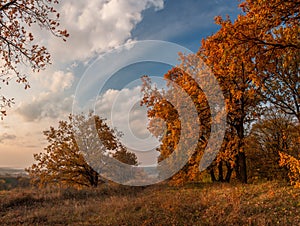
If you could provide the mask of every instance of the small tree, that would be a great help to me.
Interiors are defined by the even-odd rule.
[[[97,187],[99,182],[101,179],[98,174],[86,161],[82,152],[81,153],[75,138],[75,133],[78,127],[86,125],[93,121],[95,124],[100,142],[104,149],[100,147],[97,149],[101,155],[97,155],[97,157],[102,155],[115,157],[118,160],[124,163],[132,165],[137,165],[137,159],[135,154],[128,152],[119,140],[117,131],[109,128],[103,119],[95,115],[89,114],[88,117],[81,115],[76,116],[72,115],[69,116],[69,121],[60,121],[57,129],[50,127],[50,130],[44,131],[44,134],[47,138],[49,144],[45,149],[47,153],[34,154],[34,158],[37,163],[33,164],[30,168],[26,169],[30,176],[32,184],[40,186],[45,186],[48,184],[57,184],[71,186],[80,186]],[[90,130],[86,130],[80,135],[89,138],[92,134]]]

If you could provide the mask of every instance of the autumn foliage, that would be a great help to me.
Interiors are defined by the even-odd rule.
[[[137,159],[134,153],[128,152],[124,146],[120,143],[117,131],[109,128],[103,119],[95,115],[89,114],[89,116],[77,115],[70,115],[68,121],[60,121],[58,128],[50,127],[50,130],[44,131],[44,135],[45,135],[49,144],[45,149],[45,152],[34,155],[35,162],[28,170],[32,184],[40,186],[54,185],[65,186],[74,186],[78,187],[87,186],[97,187],[99,183],[103,182],[103,178],[98,174],[104,172],[95,171],[87,162],[82,151],[80,149],[76,137],[76,132],[80,126],[85,126],[94,123],[97,130],[98,136],[96,139],[99,145],[97,146],[95,151],[99,153],[95,157],[103,155],[113,157],[122,162],[131,165],[137,165]],[[87,138],[92,136],[92,132],[88,129],[83,131],[81,135]],[[104,159],[97,159],[98,162],[102,162],[106,160]]]
[[[297,157],[297,158],[285,153],[281,152],[279,152],[280,158],[280,163],[279,161],[280,166],[285,166],[288,168],[289,172],[288,175],[292,186],[293,184],[296,188],[300,188],[300,155],[298,156]]]
[[[202,156],[205,145],[210,134],[210,112],[207,100],[202,90],[188,73],[195,73],[198,79],[203,75],[203,65],[196,63],[202,60],[213,73],[219,83],[225,99],[227,117],[226,121],[227,127],[222,147],[211,166],[207,169],[212,181],[229,181],[234,171],[236,178],[247,184],[247,151],[252,152],[248,145],[260,145],[258,151],[274,153],[277,157],[273,159],[273,164],[278,165],[281,156],[281,166],[286,165],[294,175],[298,168],[299,161],[295,153],[299,152],[299,143],[293,142],[293,148],[284,146],[291,143],[290,139],[299,140],[299,134],[292,132],[290,127],[299,127],[300,98],[299,63],[300,50],[299,33],[299,17],[300,1],[273,0],[269,1],[260,0],[256,1],[248,0],[240,4],[243,13],[234,21],[229,18],[216,17],[216,22],[220,27],[219,31],[203,40],[200,48],[196,55],[181,56],[181,65],[174,68],[164,75],[167,85],[167,90],[158,90],[155,86],[151,86],[151,80],[144,76],[142,92],[144,96],[142,103],[148,107],[148,115],[150,119],[149,129],[157,136],[155,123],[151,123],[156,117],[165,121],[167,128],[164,134],[159,136],[162,143],[158,150],[160,152],[159,161],[165,159],[175,150],[180,138],[181,123],[176,110],[179,106],[170,103],[163,96],[174,90],[175,86],[179,86],[193,101],[200,121],[201,133],[196,135],[200,138],[196,151],[187,164],[173,179],[179,183],[199,178],[197,167]],[[283,119],[271,118],[263,120],[265,110],[269,107],[283,114]],[[283,131],[276,127],[276,123],[289,126],[288,130]],[[300,180],[299,176],[293,176],[292,181]],[[292,152],[294,157],[287,158],[287,154]],[[178,103],[185,103],[184,99],[177,99]],[[292,120],[283,124],[285,119]],[[273,135],[279,132],[278,137]]]
[[[245,183],[258,171],[268,171],[267,179],[275,179],[288,176],[293,185],[300,186],[299,124],[300,120],[300,77],[299,73],[300,53],[300,0],[247,0],[239,4],[242,12],[234,21],[228,16],[224,18],[218,16],[215,20],[220,27],[216,33],[202,40],[200,48],[196,54],[179,55],[181,63],[164,74],[166,85],[164,89],[158,89],[147,76],[142,77],[142,105],[146,106],[149,119],[149,129],[160,141],[158,162],[166,161],[169,169],[176,167],[176,161],[187,162],[169,181],[178,185],[188,181],[198,181],[209,175],[211,181],[228,182],[233,178]],[[84,160],[74,139],[74,131],[68,122],[60,122],[58,130],[53,128],[44,132],[50,144],[46,149],[47,153],[34,155],[38,163],[28,169],[35,183],[42,184],[53,182],[59,183],[97,186],[99,176]],[[6,63],[3,67],[17,74],[20,82],[27,84],[27,79],[16,70],[16,65],[30,59],[32,70],[41,70],[50,60],[49,55],[44,47],[24,45],[33,41],[33,36],[16,23],[17,29],[11,44],[9,38],[10,32],[7,28],[3,46],[0,49]],[[134,165],[136,164],[136,157],[125,149],[119,141],[116,131],[109,129],[103,120],[96,116],[89,118],[81,116],[74,116],[78,128],[84,127],[88,121],[95,119],[99,137],[108,155],[113,156],[121,161]],[[30,19],[25,15],[25,22],[29,25],[36,22],[42,27],[48,28],[56,35],[64,38],[68,36],[67,32],[58,30],[57,14],[53,20],[47,16],[57,13],[49,5],[38,8],[47,19],[40,21],[37,16]],[[205,151],[212,133],[213,122],[220,125],[225,122],[224,135],[220,129],[219,136],[224,138],[218,153],[214,154],[211,150]],[[217,86],[209,83],[209,73],[214,75],[224,97],[226,117],[222,117],[223,107],[218,105],[217,97],[213,98]],[[2,4],[0,11],[9,10],[20,14],[29,7],[21,7],[16,1],[4,2],[9,5]],[[83,133],[79,136],[86,138],[82,145],[93,152],[97,146],[90,134]],[[204,172],[200,172],[202,158],[205,154],[210,156],[211,164]],[[183,133],[183,129],[200,132],[194,133]],[[186,120],[182,118],[181,112],[188,112]],[[21,19],[13,16],[7,21]],[[191,137],[196,141],[196,145],[190,143]],[[29,0],[29,6],[35,7],[33,2]],[[9,100],[3,99],[3,103],[10,104]],[[184,153],[177,152],[178,149],[184,149]],[[197,79],[203,82],[200,87]],[[159,172],[163,176],[164,168]],[[104,155],[103,164],[107,163]],[[217,115],[212,114],[217,111]]]

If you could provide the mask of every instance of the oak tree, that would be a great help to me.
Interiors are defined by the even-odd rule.
[[[288,168],[289,172],[288,174],[291,185],[292,185],[297,188],[300,188],[300,155],[297,156],[299,157],[295,157],[286,153],[281,152],[279,153],[280,157],[280,166],[284,166]]]
[[[246,45],[239,44],[234,40],[237,33],[234,23],[231,22],[229,18],[222,20],[221,18],[217,18],[217,23],[222,26],[219,31],[213,35],[202,41],[202,45],[199,50],[198,54],[211,69],[219,82],[219,83],[224,95],[226,105],[227,117],[227,123],[233,129],[236,136],[232,136],[236,139],[237,146],[234,146],[238,149],[230,151],[236,153],[235,170],[238,178],[243,182],[247,182],[246,165],[246,159],[244,151],[244,142],[247,126],[256,116],[253,110],[258,106],[261,101],[261,98],[258,91],[260,82],[258,78],[255,62],[253,62],[253,56],[256,49]]]
[[[224,180],[222,173],[223,169],[222,164],[226,165],[229,179],[233,166],[238,180],[247,183],[247,171],[245,149],[245,142],[253,122],[259,118],[263,110],[262,105],[271,102],[287,114],[291,114],[299,119],[299,7],[299,1],[273,0],[269,1],[259,0],[247,0],[239,5],[243,11],[234,22],[229,18],[216,17],[216,23],[221,26],[219,31],[203,40],[200,48],[197,54],[199,58],[203,60],[211,70],[217,79],[225,97],[228,127],[223,145],[220,152],[210,170],[212,178],[217,179],[214,174],[214,168],[218,168],[220,180]],[[143,88],[144,98],[142,103],[148,107],[148,116],[161,118],[167,122],[167,130],[164,136],[161,136],[162,144],[159,149],[161,153],[160,160],[166,158],[175,149],[179,139],[181,127],[176,107],[166,101],[158,90],[149,88],[150,81],[146,81]],[[165,78],[172,81],[181,87],[193,100],[195,106],[205,103],[205,97],[201,94],[201,89],[194,85],[191,78],[178,68],[174,68],[166,74]],[[184,65],[186,61],[196,71],[200,69],[192,58],[183,61]],[[206,130],[209,131],[209,122],[206,120]],[[198,108],[199,117],[202,112]],[[181,98],[179,102],[185,102]],[[192,172],[188,168],[186,172]],[[150,121],[150,129],[152,125]]]
[[[137,159],[134,153],[128,152],[119,140],[119,133],[115,130],[108,127],[105,121],[97,115],[89,114],[88,116],[80,115],[70,115],[68,121],[60,121],[58,128],[50,127],[50,130],[44,131],[44,135],[45,135],[49,144],[45,149],[46,153],[45,152],[33,155],[36,163],[27,169],[31,178],[32,183],[39,186],[45,186],[49,184],[54,184],[64,186],[75,186],[79,187],[84,186],[89,186],[96,187],[102,180],[98,172],[99,168],[97,168],[97,173],[87,162],[83,152],[80,149],[76,137],[79,127],[87,128],[82,130],[80,135],[88,142],[92,140],[92,143],[88,143],[85,145],[96,146],[92,151],[96,152],[95,157],[99,163],[103,166],[106,164],[105,158],[109,157],[113,157],[121,162],[132,165],[137,165]],[[92,122],[97,130],[98,137],[92,138],[93,134],[87,126],[91,125]],[[93,141],[94,138],[96,142]]]
[[[300,99],[299,68],[300,42],[299,36],[300,18],[299,14],[300,2],[296,1],[273,0],[269,1],[259,0],[247,0],[240,4],[244,14],[239,17],[234,23],[235,31],[235,36],[233,36],[233,41],[236,42],[236,46],[241,45],[246,45],[255,49],[254,55],[251,56],[256,65],[257,72],[262,81],[261,85],[263,88],[262,92],[266,102],[270,102],[286,114],[292,115],[299,120],[300,108],[299,103]]]
[[[143,97],[141,104],[148,108],[148,116],[150,120],[149,125],[149,129],[154,135],[160,139],[161,143],[160,147],[157,149],[160,153],[158,162],[165,161],[169,162],[168,169],[175,165],[174,161],[183,161],[187,162],[180,171],[171,178],[172,184],[181,184],[188,181],[197,181],[203,176],[199,171],[199,167],[203,159],[204,151],[207,145],[207,142],[210,136],[212,119],[211,116],[211,107],[219,107],[215,104],[210,107],[206,95],[208,91],[210,96],[217,98],[214,92],[215,84],[211,83],[210,75],[207,70],[208,68],[200,61],[198,56],[194,55],[185,56],[180,54],[182,64],[168,71],[164,76],[166,83],[166,89],[162,90],[158,90],[153,84],[149,77],[142,77],[143,83],[142,89]],[[206,159],[203,161],[212,161],[215,156],[210,150],[206,150]],[[157,124],[157,118],[163,120],[166,127],[163,133],[159,132],[163,126]],[[205,84],[206,92],[205,94],[199,83],[195,80],[196,76],[203,81],[201,85]],[[191,145],[190,138],[196,139],[197,145],[195,146]],[[184,153],[180,156],[176,149],[181,149]],[[184,135],[184,129],[189,131],[188,135]],[[215,102],[211,98],[210,102]],[[183,117],[182,113],[187,114]],[[176,158],[172,157],[176,154]]]
[[[299,51],[300,47],[299,36],[299,1],[295,1],[273,0],[269,1],[259,0],[247,0],[240,4],[244,14],[239,15],[235,21],[231,21],[228,16],[225,20],[217,16],[216,21],[221,27],[219,31],[215,34],[202,41],[202,45],[198,53],[212,69],[224,91],[228,111],[228,123],[236,130],[238,141],[238,150],[236,165],[236,171],[237,175],[243,182],[247,182],[244,148],[244,141],[247,124],[256,118],[259,114],[259,107],[262,101],[270,101],[288,113],[293,114],[298,118],[299,106]]]

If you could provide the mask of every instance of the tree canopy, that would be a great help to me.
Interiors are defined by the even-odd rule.
[[[117,131],[109,128],[103,119],[98,116],[90,114],[89,116],[77,115],[70,115],[68,121],[60,121],[58,127],[59,128],[50,127],[50,130],[43,131],[49,144],[45,149],[46,153],[45,152],[33,155],[36,163],[27,169],[31,178],[31,182],[36,185],[43,186],[51,184],[58,184],[64,186],[90,186],[95,187],[104,179],[99,176],[98,169],[93,169],[87,162],[82,151],[80,149],[76,140],[75,134],[79,126],[85,126],[91,122],[95,123],[98,135],[97,139],[99,146],[93,151],[100,152],[94,157],[105,156],[113,157],[122,162],[131,165],[137,165],[137,158],[134,153],[128,152],[119,140]],[[82,136],[89,137],[92,135],[91,130],[82,130]],[[97,159],[98,162],[103,162],[100,164],[105,164],[105,158]]]
[[[214,20],[221,27],[215,34],[203,39],[197,55],[181,57],[181,65],[172,69],[164,75],[168,85],[172,89],[171,81],[181,87],[183,91],[187,93],[193,101],[197,109],[203,136],[199,135],[205,143],[209,134],[209,107],[201,89],[188,74],[192,72],[187,68],[192,68],[200,79],[202,67],[195,58],[201,59],[210,69],[218,81],[225,99],[227,118],[226,122],[228,126],[222,148],[209,170],[213,181],[217,180],[224,181],[223,172],[225,167],[227,172],[225,178],[230,178],[234,168],[236,178],[247,184],[247,172],[246,149],[251,141],[254,146],[259,144],[270,147],[269,141],[263,139],[267,136],[273,136],[273,132],[277,133],[274,122],[279,123],[280,119],[275,118],[262,121],[264,109],[275,107],[276,111],[283,113],[287,121],[279,126],[289,125],[296,128],[299,123],[299,100],[300,86],[299,67],[300,45],[299,36],[300,32],[299,1],[273,0],[269,1],[259,0],[246,0],[239,5],[243,12],[233,22],[230,17],[223,18],[219,16]],[[142,91],[144,96],[142,103],[148,107],[148,118],[160,117],[167,122],[167,131],[161,138],[162,144],[159,149],[160,153],[159,160],[164,159],[173,151],[180,138],[180,122],[176,108],[162,97],[165,91],[160,92],[155,88],[151,88],[151,81],[144,78]],[[196,175],[196,171],[190,170],[189,166],[198,164],[201,157],[201,146],[199,140],[198,153],[194,155],[194,164],[192,158],[184,170],[186,174],[178,174],[181,179],[186,175]],[[155,132],[155,124],[149,123],[150,129]],[[276,146],[278,161],[279,157],[278,152],[284,147]],[[261,129],[271,126],[275,127],[267,131]],[[296,121],[289,122],[290,116],[294,117]],[[253,126],[251,135],[253,139],[247,139]],[[253,128],[254,122],[262,123],[261,128],[257,123]],[[215,178],[215,170],[218,171],[219,177]],[[194,177],[189,176],[182,180],[188,180]],[[184,99],[178,101],[184,104]],[[253,136],[257,139],[255,143]]]

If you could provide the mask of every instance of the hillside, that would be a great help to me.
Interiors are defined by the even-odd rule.
[[[72,189],[56,190],[51,189],[45,190],[23,190],[1,191],[0,196],[0,225],[7,225],[132,225],[300,225],[300,191],[284,184],[276,182],[262,182],[264,183],[244,185],[238,184],[206,184],[188,185],[181,187],[170,187],[166,185],[160,185],[143,188],[135,187],[111,186],[105,185],[96,189],[76,190]]]

